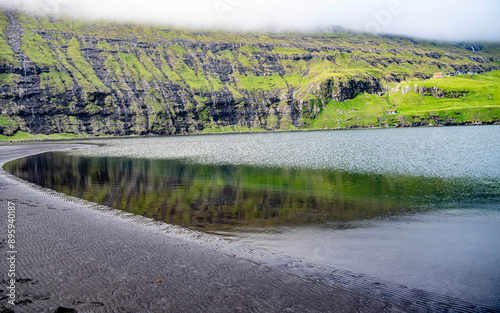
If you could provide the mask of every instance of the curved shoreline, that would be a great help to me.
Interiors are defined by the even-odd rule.
[[[58,307],[71,308],[79,312],[219,312],[250,311],[269,312],[286,310],[300,312],[353,311],[378,312],[399,311],[388,303],[294,275],[284,273],[214,248],[186,235],[169,236],[169,232],[177,227],[154,222],[144,218],[121,214],[71,197],[48,191],[17,179],[2,170],[0,174],[0,202],[1,208],[0,229],[7,229],[7,202],[13,202],[16,207],[16,247],[18,251],[16,263],[16,306],[8,305],[6,297],[7,263],[2,261],[1,270],[3,279],[2,308],[5,312],[54,312]],[[27,155],[79,147],[74,145],[50,145],[5,146],[0,152],[0,166],[10,160]],[[7,255],[6,232],[0,234],[2,254]]]
[[[16,203],[16,225],[19,237],[16,243],[18,248],[16,293],[18,304],[14,306],[8,305],[2,292],[2,309],[10,309],[16,312],[53,312],[59,307],[72,308],[79,312],[137,312],[145,310],[149,312],[225,312],[242,311],[275,312],[280,311],[303,312],[359,311],[368,312],[416,311],[439,311],[452,308],[481,313],[482,308],[457,300],[392,285],[346,271],[323,269],[260,249],[256,249],[220,239],[214,236],[155,221],[95,204],[34,185],[13,176],[0,169],[0,225],[7,225],[7,202]],[[7,161],[33,154],[89,146],[73,144],[39,144],[0,148],[0,168]],[[0,235],[0,247],[6,255],[6,231]],[[1,267],[4,288],[7,272],[6,263],[2,262]]]

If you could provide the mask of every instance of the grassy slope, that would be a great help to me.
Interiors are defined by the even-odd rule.
[[[0,142],[7,142],[11,140],[14,141],[37,140],[48,140],[71,139],[76,139],[81,138],[80,136],[73,134],[66,134],[66,133],[46,135],[41,134],[35,135],[29,134],[25,132],[17,132],[15,135],[11,136],[0,135]]]
[[[427,77],[438,71],[453,71],[452,65],[474,67],[477,63],[473,59],[479,56],[491,57],[495,60],[487,64],[500,67],[500,48],[493,44],[485,47],[483,54],[474,53],[454,44],[414,41],[406,39],[344,34],[259,34],[206,31],[201,32],[148,26],[85,22],[73,20],[51,20],[47,18],[19,15],[18,20],[25,30],[21,50],[38,66],[51,69],[42,73],[40,87],[44,90],[51,90],[53,94],[61,94],[78,86],[88,92],[107,92],[111,89],[117,90],[130,89],[144,90],[153,96],[146,106],[155,114],[171,103],[166,103],[155,87],[168,80],[193,92],[216,92],[225,89],[232,93],[235,99],[240,99],[249,94],[259,95],[265,92],[275,92],[281,96],[292,90],[295,99],[305,101],[314,100],[319,86],[332,77],[342,80],[370,77],[381,79],[384,84],[389,84],[395,78],[413,80],[418,77]],[[431,112],[420,105],[412,105],[410,93],[401,104],[395,95],[386,99],[366,95],[342,104],[330,104],[315,121],[310,121],[311,127],[320,128],[329,127],[374,126],[390,106],[396,104],[409,120],[412,114]],[[5,13],[0,11],[0,64],[16,64],[18,60],[7,43],[5,31],[8,24]],[[96,48],[100,50],[99,57],[103,69],[113,79],[106,81],[82,50]],[[218,73],[206,64],[219,64],[229,64],[235,70],[228,81],[222,82]],[[20,79],[17,74],[0,74],[0,86],[15,87]],[[243,131],[247,130],[237,126],[220,128],[207,122],[206,131]],[[195,95],[192,105],[202,110],[204,105],[212,100],[208,97],[199,97]],[[0,126],[19,122],[10,116],[3,116]],[[464,103],[478,103],[482,100],[479,95],[474,100],[471,92]],[[155,54],[150,50],[142,49],[138,43],[146,43],[154,46]],[[440,102],[444,108],[444,103],[451,100],[434,100],[426,97],[418,101]],[[101,109],[89,102],[88,113],[95,113]],[[477,118],[489,121],[495,117],[481,113]],[[285,121],[280,121],[280,129],[294,129]],[[226,50],[210,50],[215,45],[228,46]],[[272,126],[278,123],[272,116],[267,123]],[[191,48],[198,43],[207,43],[203,48]],[[387,118],[388,123],[393,124],[398,121]],[[24,138],[24,134],[20,133],[17,137]],[[281,69],[276,71],[277,63]]]
[[[403,82],[394,88],[392,92],[384,96],[360,94],[355,99],[343,102],[331,101],[316,119],[307,121],[311,129],[336,128],[366,127],[391,126],[395,125],[408,126],[421,124],[458,124],[500,121],[500,70],[482,75],[466,75],[441,79]],[[435,87],[447,92],[454,91],[461,96],[457,98],[436,98],[431,95],[421,95],[413,90],[403,95],[402,89],[407,86],[412,88],[416,86]],[[397,109],[397,116],[387,114],[387,110]]]
[[[14,64],[16,61],[15,55],[11,48],[8,44],[6,36],[7,37],[5,32],[8,26],[8,21],[7,17],[4,12],[0,11],[0,65],[9,64]]]
[[[235,81],[228,84],[235,89],[251,92],[273,88],[286,88],[285,82],[297,89],[296,96],[307,99],[318,84],[331,77],[343,79],[371,76],[376,78],[387,79],[394,75],[405,78],[430,76],[437,71],[453,71],[449,64],[471,66],[477,63],[469,58],[478,55],[453,44],[409,41],[403,38],[390,38],[361,35],[336,34],[332,35],[322,34],[254,34],[208,31],[198,32],[147,26],[104,23],[88,23],[80,21],[62,20],[51,22],[46,18],[20,15],[18,20],[27,31],[23,39],[22,49],[36,64],[53,66],[61,62],[71,72],[77,72],[66,61],[71,61],[81,75],[75,74],[81,86],[91,91],[95,88],[105,91],[107,87],[102,84],[79,50],[91,47],[92,43],[81,38],[87,36],[94,36],[102,41],[96,45],[102,50],[102,56],[108,58],[113,50],[132,50],[133,54],[120,53],[120,73],[136,77],[138,81],[162,81],[172,74],[168,68],[174,70],[192,89],[213,91],[221,89],[222,83],[202,66],[208,59],[220,59],[228,61],[240,70],[233,75]],[[230,44],[241,47],[231,51],[227,50],[216,52],[191,50],[185,45],[196,42]],[[162,66],[155,67],[152,57],[138,51],[132,42],[144,42],[158,46]],[[279,76],[272,67],[259,57],[262,53],[274,55],[285,69],[285,73]],[[109,39],[133,40],[128,44],[116,44],[105,42]],[[194,57],[194,64],[186,65],[184,59]],[[252,74],[259,65],[264,67],[259,75]],[[5,61],[11,61],[9,49],[1,49],[6,51]],[[75,35],[71,40],[65,39],[62,33]],[[119,70],[111,64],[106,64],[109,70]],[[45,30],[44,38],[35,32]],[[306,61],[301,59],[305,56],[311,59]],[[493,55],[497,54],[496,50],[492,50]]]

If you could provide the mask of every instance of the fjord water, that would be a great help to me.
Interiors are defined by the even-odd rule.
[[[458,298],[475,303],[499,307],[500,300],[500,126],[482,126],[476,127],[431,128],[219,135],[98,140],[100,147],[68,152],[57,152],[28,157],[5,164],[6,170],[31,182],[75,196],[170,223],[194,228],[323,266],[328,266],[365,274],[398,284]]]

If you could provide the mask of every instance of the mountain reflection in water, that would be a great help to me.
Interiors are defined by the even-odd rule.
[[[456,202],[484,201],[490,197],[498,197],[493,185],[457,178],[440,178],[407,176],[395,174],[371,174],[332,170],[260,167],[239,165],[202,165],[176,160],[133,159],[122,157],[94,157],[72,156],[58,151],[24,158],[6,164],[5,170],[30,182],[67,194],[136,214],[178,225],[209,230],[218,230],[238,226],[260,226],[322,224],[327,222],[350,221],[432,208],[448,207]]]

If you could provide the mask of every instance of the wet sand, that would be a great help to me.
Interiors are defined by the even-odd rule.
[[[2,278],[0,311],[5,312],[63,312],[63,308],[72,309],[78,312],[354,312],[388,312],[401,311],[400,307],[372,298],[267,266],[231,253],[231,249],[215,249],[216,245],[205,244],[189,236],[181,237],[178,228],[127,215],[29,184],[1,170],[0,175],[0,244],[2,259],[0,270]],[[5,261],[9,250],[7,244],[7,211],[9,201],[16,205],[16,306],[9,305],[7,294],[7,281],[8,265]],[[0,146],[0,166],[7,161],[27,155],[56,150],[69,149],[69,145],[59,144]],[[71,145],[74,149],[84,145]]]

